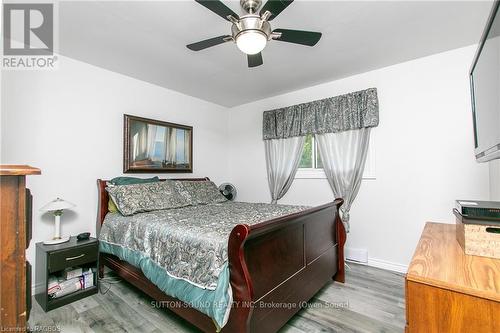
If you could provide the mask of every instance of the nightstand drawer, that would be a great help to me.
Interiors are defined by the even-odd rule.
[[[82,246],[67,249],[50,253],[48,257],[48,270],[51,272],[59,271],[72,266],[82,265],[86,263],[93,262],[97,261],[98,253],[98,247],[94,244],[92,245]]]

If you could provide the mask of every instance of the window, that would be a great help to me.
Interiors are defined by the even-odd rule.
[[[305,140],[303,153],[301,159],[299,166],[299,169],[322,169],[322,165],[320,156],[318,148],[315,140],[312,135],[308,135]]]
[[[295,177],[300,179],[315,178],[326,178],[323,167],[317,143],[313,135],[308,135],[305,140],[304,147],[298,170]],[[369,148],[363,176],[363,179],[375,179],[374,152],[374,136],[372,131],[371,135]]]

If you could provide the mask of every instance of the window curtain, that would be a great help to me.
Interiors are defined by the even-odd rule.
[[[138,124],[132,128],[133,135],[134,145],[134,160],[142,160],[147,159],[148,155],[147,154],[148,147],[147,143],[148,137],[148,128],[147,124]]]
[[[350,217],[349,213],[352,204],[358,193],[361,183],[367,155],[371,128],[362,128],[342,132],[319,134],[315,135],[323,165],[324,172],[333,191],[335,198],[344,198],[344,203],[341,208],[342,220],[346,227],[346,231],[349,232],[350,225],[349,221]]]
[[[146,155],[149,159],[153,160],[155,150],[156,140],[156,136],[157,126],[155,125],[148,124],[147,127],[147,140]]]
[[[348,230],[349,224],[349,210],[359,190],[367,154],[370,132],[370,128],[378,126],[379,118],[377,88],[371,88],[364,90],[283,108],[263,112],[263,137],[265,144],[268,179],[272,198],[274,203],[282,197],[290,187],[297,171],[306,135],[315,135],[327,178],[336,197],[343,198],[345,203],[342,208],[343,219]]]
[[[306,137],[300,136],[283,139],[279,139],[265,140],[266,163],[268,180],[271,197],[272,198],[271,203],[276,204],[278,200],[283,197],[290,187],[295,177],[300,161]]]
[[[168,128],[165,135],[165,159],[167,164],[171,164],[175,165],[177,162],[177,129],[175,128]]]

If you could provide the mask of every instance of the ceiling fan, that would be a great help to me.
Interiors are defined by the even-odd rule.
[[[303,31],[299,30],[279,29],[271,30],[270,22],[294,1],[292,0],[268,0],[257,15],[257,11],[262,4],[262,0],[240,0],[240,4],[247,14],[240,17],[220,1],[216,0],[194,0],[200,4],[228,21],[232,22],[231,31],[231,35],[223,35],[187,45],[190,50],[198,51],[227,42],[231,41],[235,42],[237,46],[243,53],[247,54],[248,63],[248,67],[255,67],[263,64],[263,61],[261,52],[265,47],[268,41],[273,40],[281,41],[309,46],[314,46],[320,39],[322,34],[318,32]]]

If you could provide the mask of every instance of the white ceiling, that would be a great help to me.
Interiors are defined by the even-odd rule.
[[[232,42],[197,52],[189,51],[184,45],[215,36],[229,34],[231,24],[192,0],[180,1],[147,1],[59,2],[59,48],[61,54],[126,75],[225,106],[234,106],[413,59],[478,42],[491,6],[491,2],[435,1],[364,2],[312,1],[296,1],[271,22],[273,27],[318,31],[323,33],[322,40],[313,48],[271,40],[263,52],[264,66],[248,69],[246,58]],[[239,1],[223,1],[236,12],[240,14]]]

